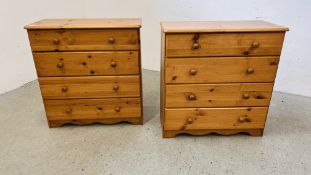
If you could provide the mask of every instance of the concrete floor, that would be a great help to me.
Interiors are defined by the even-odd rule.
[[[39,175],[56,174],[54,175],[87,174],[93,175],[100,174],[132,174],[136,175],[155,174],[163,175],[170,174],[235,174],[239,175],[244,174],[250,175],[261,174],[303,175],[311,174],[311,98],[274,92],[264,135],[263,137],[252,137],[244,135],[226,136],[217,136],[213,135],[196,137],[183,135],[172,139],[162,139],[161,127],[159,117],[159,73],[152,71],[144,71],[145,125],[139,126],[126,124],[110,125],[68,126],[52,129],[48,128],[37,81],[31,82],[20,88],[0,96],[0,174],[8,175],[12,174]]]

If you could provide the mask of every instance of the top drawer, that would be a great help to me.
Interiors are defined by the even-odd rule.
[[[68,30],[28,30],[29,38],[32,50],[35,51],[68,51],[99,50],[139,50],[140,46],[139,41],[139,29],[88,29],[84,30],[74,29],[70,29]]]
[[[256,55],[260,56],[265,55],[280,55],[281,50],[285,32],[266,32],[262,33],[202,33],[194,34],[196,33],[188,34],[166,34],[166,57],[175,57],[216,56],[239,56]]]

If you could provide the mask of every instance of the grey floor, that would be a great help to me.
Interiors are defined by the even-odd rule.
[[[57,175],[84,174],[94,175],[99,174],[132,174],[136,175],[145,174],[173,175],[178,174],[226,174],[249,175],[262,174],[303,175],[311,174],[311,99],[309,98],[276,92],[273,96],[265,131],[264,137],[252,137],[244,135],[226,136],[217,136],[213,135],[196,137],[183,135],[172,139],[162,139],[161,127],[159,117],[159,72],[144,70],[144,96],[145,124],[141,126],[125,124],[111,125],[67,126],[59,128],[49,129],[45,117],[44,109],[40,95],[37,81],[31,82],[20,88],[7,93],[0,96],[0,174],[33,175],[42,175],[53,174]]]

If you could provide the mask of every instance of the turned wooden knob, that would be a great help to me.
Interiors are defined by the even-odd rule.
[[[249,94],[245,94],[247,93],[243,94],[243,99],[249,99],[250,98]]]
[[[71,108],[67,108],[66,110],[65,108],[65,111],[68,115],[69,114],[73,111],[72,110]]]
[[[120,112],[121,108],[119,107],[115,107],[115,111],[118,112]]]
[[[240,117],[239,120],[239,122],[243,123],[246,122],[251,122],[251,119],[247,117]]]
[[[192,118],[188,118],[187,120],[187,124],[192,124],[193,123],[193,119]]]
[[[60,40],[58,39],[53,39],[53,44],[57,45],[60,44]]]
[[[195,49],[199,49],[200,46],[199,43],[195,42],[195,44],[194,42],[192,48]]]
[[[253,74],[254,73],[254,69],[252,68],[248,68],[246,71],[247,74]]]
[[[197,74],[197,70],[195,69],[190,69],[189,73],[191,74],[189,75],[196,75]]]
[[[196,96],[193,94],[192,94],[188,96],[188,99],[191,100],[196,100]]]
[[[113,88],[114,91],[118,91],[119,89],[119,85],[114,85]]]
[[[240,117],[239,120],[241,123],[246,122],[246,118],[244,117]]]
[[[251,45],[252,48],[258,48],[260,45],[260,43],[258,42],[253,42]]]
[[[117,63],[115,62],[111,62],[111,67],[113,67],[113,68],[117,66]]]
[[[63,68],[64,66],[65,65],[61,62],[57,63],[57,65],[58,68]]]
[[[108,39],[109,43],[113,44],[114,42],[115,44],[115,38],[111,37]]]
[[[66,86],[65,86],[61,88],[62,92],[67,92],[68,91],[68,87]]]

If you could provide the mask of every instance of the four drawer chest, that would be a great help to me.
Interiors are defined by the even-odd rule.
[[[58,127],[66,123],[79,124],[101,123],[110,124],[125,121],[134,124],[143,124],[142,107],[142,89],[140,39],[140,35],[141,19],[45,19],[26,26],[32,51],[48,122],[50,127]]]
[[[288,29],[284,27],[263,21],[226,21],[214,22],[210,22],[162,22],[162,43],[161,88],[161,120],[163,128],[163,138],[170,138],[182,133],[197,135],[213,133],[224,135],[229,135],[243,132],[255,136],[262,136],[267,115],[280,56],[285,33]]]

